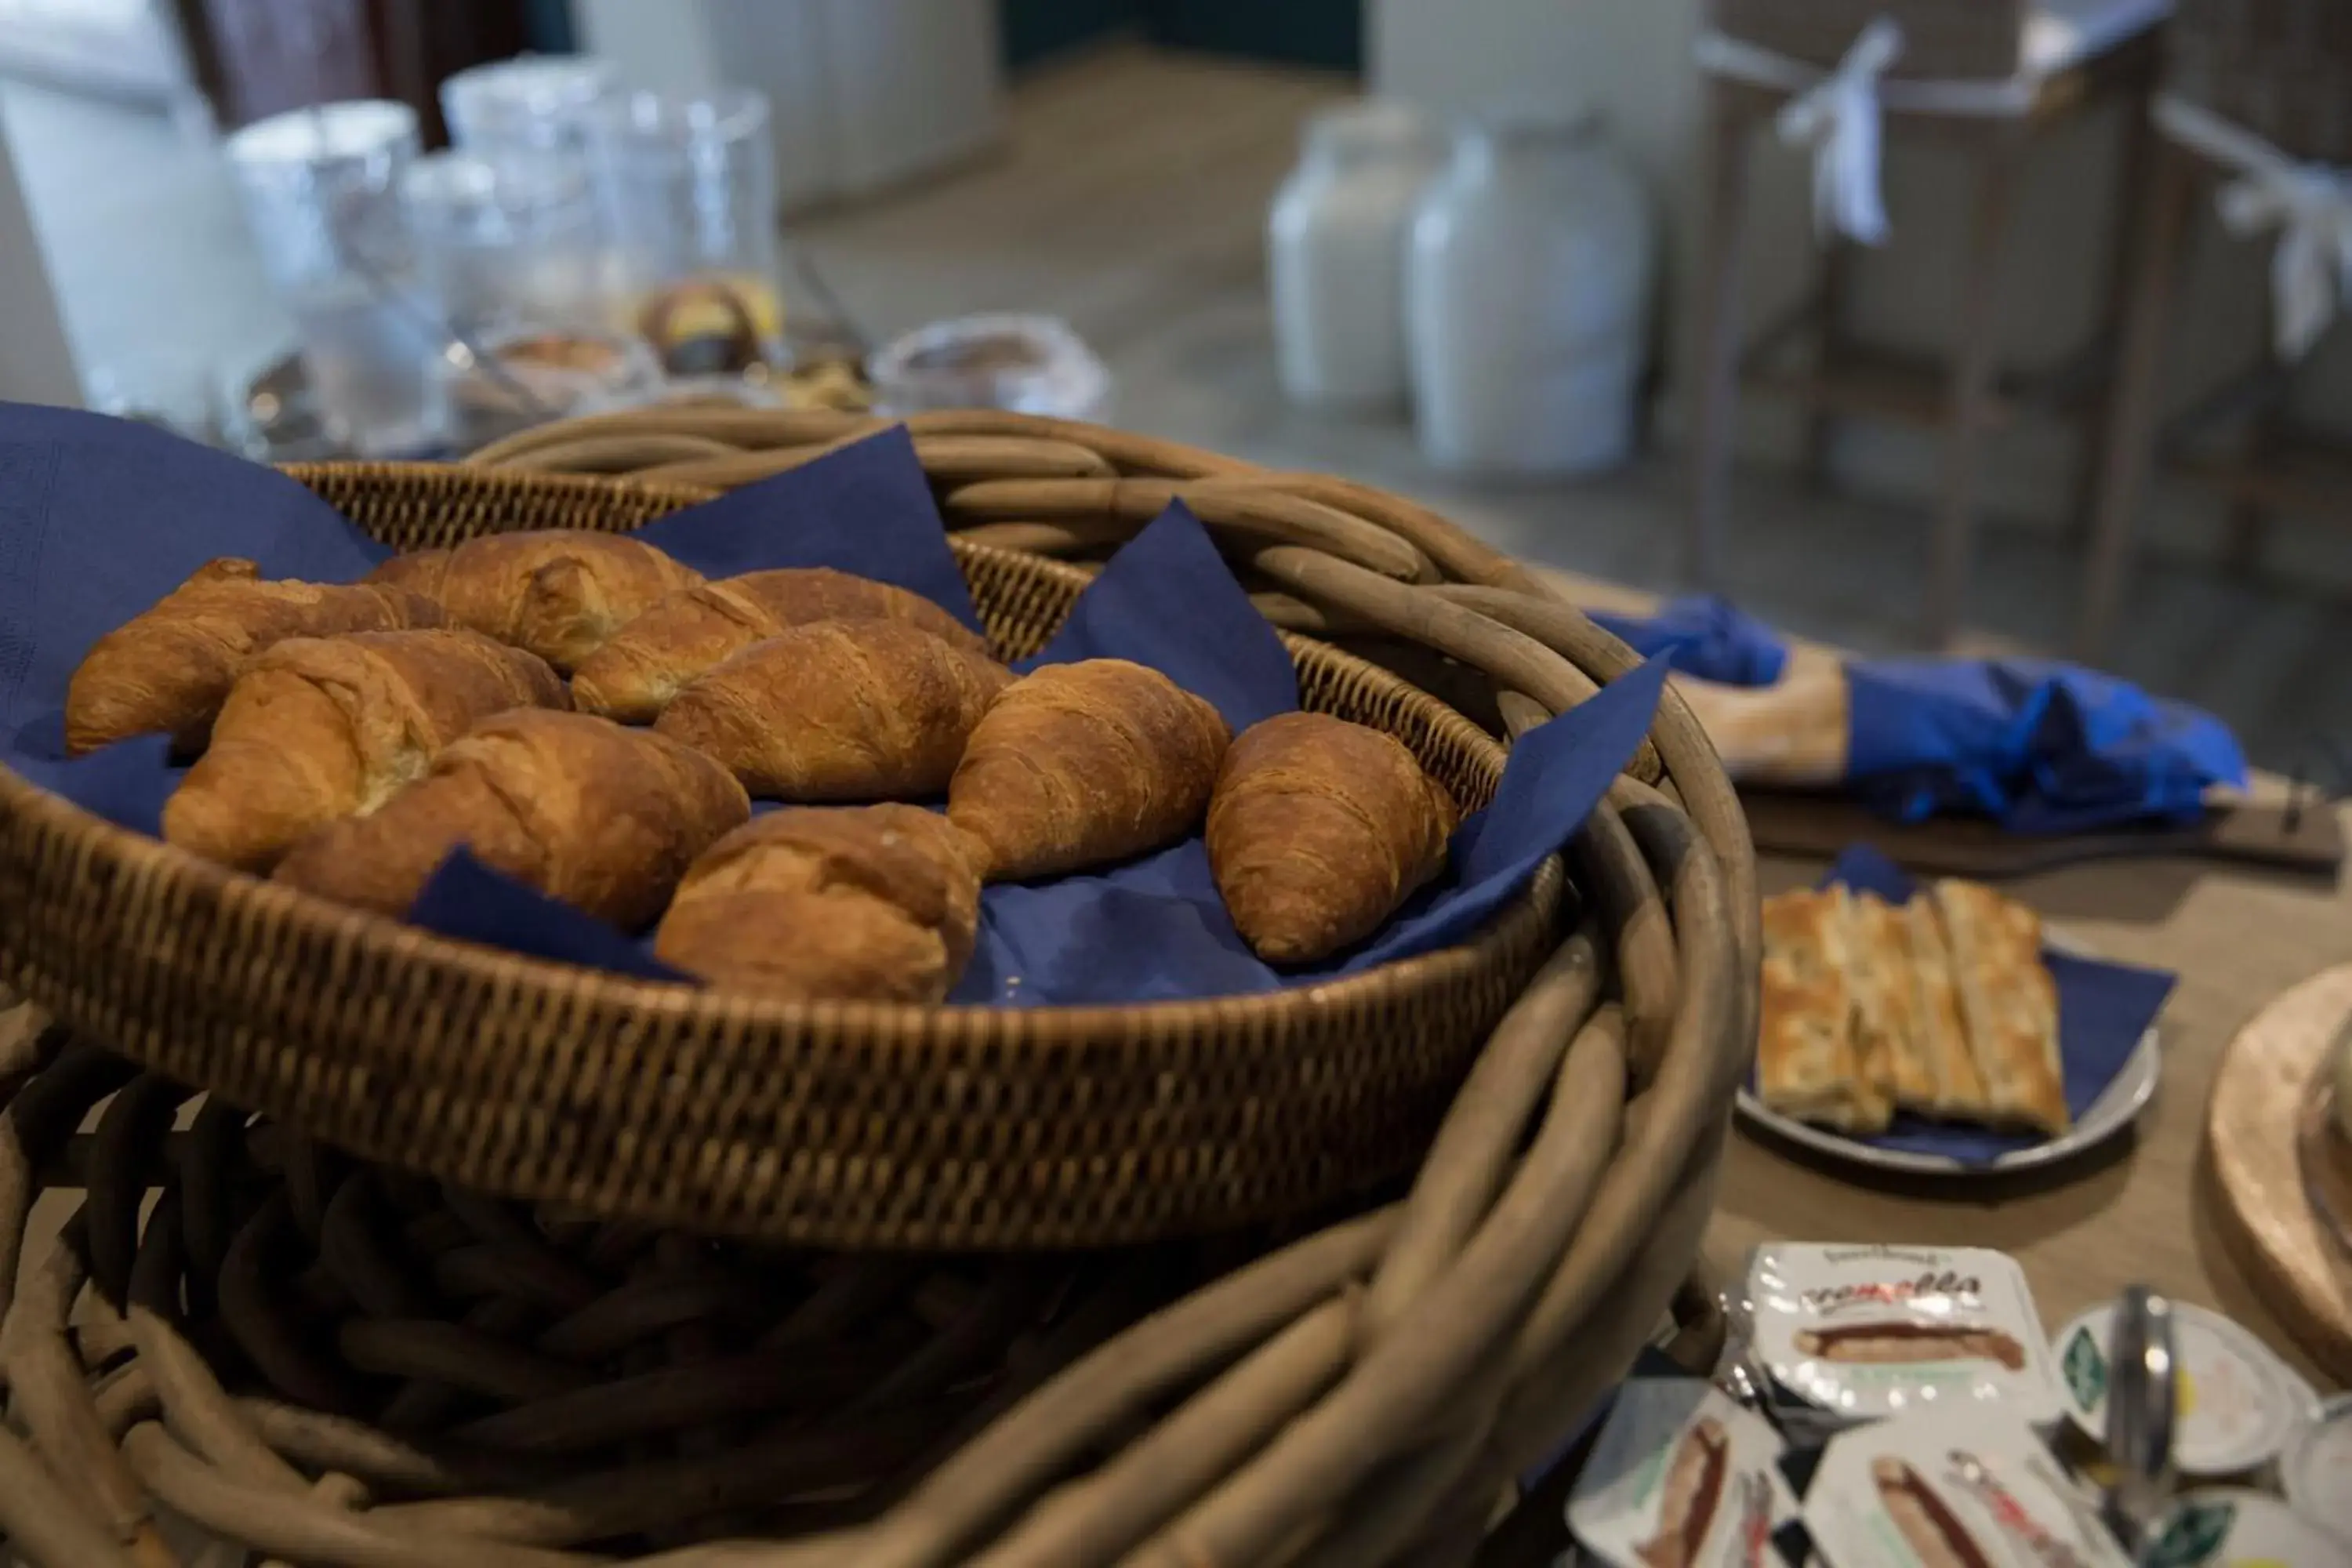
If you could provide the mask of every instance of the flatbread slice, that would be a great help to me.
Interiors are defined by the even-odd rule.
[[[1763,905],[1762,1026],[1759,1047],[1759,1092],[1765,1104],[1782,1113],[1851,1132],[1883,1131],[1892,1109],[1871,1091],[1857,1052],[1854,997],[1848,975],[1849,896],[1839,889],[1780,894]]]
[[[2041,958],[2041,920],[2033,910],[1978,884],[1946,879],[1936,886],[1934,897],[1951,953],[1952,972],[1972,1055],[1983,1082],[1989,1113],[1996,1121],[2021,1123],[2056,1137],[2071,1127],[2060,1053],[2056,987]]]
[[[1953,973],[1951,955],[1933,898],[1919,896],[1904,907],[1903,915],[1914,1001],[1913,1019],[1917,1028],[1912,1044],[1925,1091],[1919,1099],[1902,1100],[1906,1107],[1937,1118],[1981,1120],[1989,1114],[1990,1106],[1969,1037]]]
[[[1910,949],[1902,910],[1866,891],[1853,898],[1850,908],[1848,975],[1856,995],[1858,1051],[1864,1076],[1877,1099],[1910,1109],[1923,1109],[1933,1100],[1933,1083],[1920,1046],[1916,986],[1911,973]]]

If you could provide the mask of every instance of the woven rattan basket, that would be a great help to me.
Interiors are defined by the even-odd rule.
[[[1145,1006],[1017,1009],[785,1005],[626,980],[457,943],[215,869],[183,851],[111,826],[20,782],[0,777],[0,843],[16,878],[0,939],[27,994],[145,1062],[352,1149],[483,1189],[709,1231],[834,1246],[1068,1247],[1139,1240],[1296,1214],[1410,1168],[1483,1040],[1555,940],[1562,879],[1556,861],[1470,943],[1310,987],[1255,996]],[[472,531],[536,526],[633,527],[706,492],[418,465],[296,470],[362,526],[401,548],[446,543]],[[1461,801],[1483,805],[1500,773],[1502,748],[1444,704],[1364,661],[1294,637],[1302,701],[1397,732]],[[1011,656],[1036,651],[1065,617],[1087,575],[1040,557],[959,542],[956,549],[998,647]]]
[[[1643,758],[1596,814],[1569,858],[1579,918],[1481,1044],[1402,1201],[1311,1228],[998,1261],[937,1254],[824,1255],[631,1223],[643,1205],[513,1204],[416,1177],[412,1150],[374,1165],[228,1108],[106,1051],[105,1016],[157,1016],[187,942],[151,931],[157,966],[72,1019],[81,1045],[30,1005],[0,1020],[0,1259],[11,1264],[0,1352],[15,1426],[0,1433],[0,1530],[43,1565],[166,1563],[180,1521],[289,1563],[539,1568],[618,1557],[681,1568],[758,1565],[1428,1563],[1515,1561],[1488,1529],[1515,1479],[1551,1456],[1688,1284],[1755,1019],[1755,868],[1734,795],[1686,709],[1669,696]],[[1286,628],[1371,653],[1512,731],[1575,702],[1633,661],[1538,580],[1412,504],[1335,479],[1276,474],[1104,429],[959,414],[913,421],[919,450],[964,544],[1092,557],[1183,494]],[[678,411],[575,422],[486,455],[510,467],[631,470],[647,486],[723,486],[787,467],[871,426],[837,416]],[[45,907],[98,934],[110,900],[149,899],[193,923],[223,889],[26,799],[1,789],[11,963],[39,985],[24,891],[63,878],[79,902]],[[309,478],[342,502],[370,487],[398,500],[372,521],[422,536],[514,520],[509,495],[604,494],[655,510],[683,494],[582,481],[504,489],[464,476],[344,470]],[[382,960],[355,958],[370,921],[291,935],[262,904],[232,927],[263,973],[310,952],[337,965],[305,983],[313,1010],[433,952],[413,932]],[[596,1008],[551,993],[535,1019],[552,1037],[599,1020]],[[469,1094],[498,1071],[514,1031],[484,1041]],[[527,1167],[499,1191],[562,1201]],[[161,1018],[134,1055],[174,1050]],[[676,1113],[656,1096],[635,1137]]]

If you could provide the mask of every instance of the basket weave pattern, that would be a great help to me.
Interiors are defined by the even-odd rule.
[[[570,1568],[597,1553],[673,1568],[1318,1564],[1468,1563],[1511,1480],[1550,1455],[1684,1289],[1709,1213],[1731,1097],[1754,1040],[1757,943],[1754,864],[1734,795],[1686,708],[1669,695],[1644,759],[1613,789],[1569,856],[1579,917],[1478,1048],[1405,1196],[1320,1230],[1016,1260],[815,1253],[703,1240],[574,1203],[511,1204],[347,1158],[209,1100],[183,1135],[162,1137],[189,1090],[13,1016],[0,1016],[0,1259],[9,1269],[0,1353],[16,1426],[0,1433],[0,1531],[43,1568],[170,1562],[159,1510],[279,1561],[387,1568]],[[1108,430],[988,414],[916,419],[917,446],[961,542],[1094,559],[1181,493],[1287,630],[1351,647],[1441,656],[1513,731],[1580,700],[1634,659],[1530,574],[1409,502],[1335,479],[1277,474]],[[843,416],[672,410],[553,426],[486,455],[513,467],[635,474],[645,486],[728,486],[791,466],[872,426]],[[191,910],[215,894],[96,834],[50,825],[43,851],[100,883],[155,882]],[[310,1005],[331,1013],[355,980],[396,981],[398,965],[329,941],[353,968],[319,980]],[[26,1244],[36,1194],[79,1207],[57,1240]],[[677,492],[542,479],[529,492],[634,495],[658,510]],[[16,839],[0,863],[18,883],[51,874]],[[598,1015],[559,1005],[540,1026],[557,1033]],[[344,473],[313,482],[383,489],[398,476]],[[522,1030],[480,1045],[486,1077]],[[1393,700],[1450,727],[1399,684]],[[444,514],[412,487],[418,524]],[[645,1125],[671,1113],[655,1085]],[[92,1133],[72,1132],[111,1089]]]

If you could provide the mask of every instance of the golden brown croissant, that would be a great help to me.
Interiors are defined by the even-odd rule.
[[[1061,874],[1134,856],[1178,838],[1198,822],[1211,795],[1231,733],[1214,707],[1150,668],[1118,659],[1097,659],[1043,668],[1005,689],[976,727],[949,790],[949,818],[978,841],[988,879],[1019,879]]]
[[[524,709],[491,717],[441,751],[425,777],[405,786],[369,816],[339,819],[304,837],[279,864],[275,879],[340,901],[395,915],[405,911],[440,861],[461,844],[487,864],[563,901],[629,929],[652,920],[695,857],[749,816],[749,803],[739,784],[707,757],[658,735],[585,715]]]
[[[162,816],[166,840],[239,869],[265,870],[299,837],[328,821],[376,809],[398,787],[422,775],[439,750],[490,714],[519,707],[567,708],[563,682],[542,659],[467,629],[446,628],[286,640],[246,662],[215,721],[210,744],[166,804]]]
[[[938,1002],[945,998],[971,954],[981,887],[961,836],[939,815],[913,805],[887,804],[855,808],[789,808],[762,816],[722,838],[688,870],[656,935],[656,956],[722,986],[790,999]]]
[[[69,679],[65,712],[67,750],[77,755],[141,733],[167,732],[184,748],[198,748],[246,658],[287,638],[440,626],[445,618],[432,601],[396,587],[260,580],[251,561],[225,557],[207,563],[156,605],[95,643]]]
[[[1456,814],[1453,801],[1402,743],[1384,733],[1327,715],[1297,712],[1267,719],[1242,733],[1227,753],[1208,810],[1206,845],[1216,883],[1240,934],[1270,963],[1307,963],[1328,956],[1375,931],[1411,893],[1443,869]]]
[[[628,536],[578,530],[544,530],[480,536],[446,552],[429,551],[394,559],[376,569],[367,581],[402,585],[438,601],[451,620],[540,655],[562,671],[575,669],[617,629],[670,593],[700,584],[701,576],[659,550]]]
[[[907,623],[981,657],[989,653],[985,642],[936,604],[905,589],[825,568],[787,568],[752,573],[672,594],[620,629],[574,674],[573,693],[579,709],[628,722],[651,722],[686,684],[752,643],[801,626],[827,621],[882,619]]]
[[[904,623],[866,619],[804,626],[760,642],[722,662],[682,690],[662,712],[656,730],[719,759],[754,795],[805,804],[930,797],[944,789],[983,710],[1013,679],[1005,668]]]

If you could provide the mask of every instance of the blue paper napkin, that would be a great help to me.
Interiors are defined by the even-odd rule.
[[[2228,726],[2199,709],[2154,697],[2116,678],[2074,665],[2043,659],[1911,658],[1845,661],[1850,697],[1848,791],[1882,815],[1907,823],[1951,814],[1989,817],[2015,833],[2077,833],[2135,824],[2195,821],[2202,813],[2204,791],[2214,784],[2245,785],[2248,764]],[[1775,633],[1719,598],[1703,596],[1672,600],[1654,617],[1595,615],[1593,618],[1647,656],[1672,658],[1677,671],[1743,688],[1774,684],[1786,668],[1786,645]]]
[[[9,765],[115,822],[152,835],[178,776],[161,737],[142,737],[79,760],[63,757],[61,710],[66,677],[91,641],[162,596],[208,558],[247,554],[269,575],[348,581],[387,553],[308,491],[276,473],[121,421],[0,405],[0,458],[15,452],[18,467],[0,469],[0,522],[15,515],[27,545],[0,556],[0,656],[21,647],[25,672],[0,710]],[[1442,947],[1470,936],[1570,839],[1636,748],[1654,714],[1665,668],[1654,661],[1518,742],[1490,810],[1471,816],[1454,837],[1447,871],[1369,943],[1314,971],[1277,972],[1255,960],[1231,927],[1198,837],[1104,872],[985,890],[976,951],[955,1000],[1014,1005],[1168,1000],[1271,990]],[[785,565],[826,564],[910,588],[977,624],[928,483],[904,429],[894,429],[647,526],[639,534],[712,577]],[[1235,730],[1298,706],[1295,671],[1276,635],[1252,605],[1196,519],[1178,504],[1117,553],[1036,663],[1113,656],[1148,664],[1212,700]],[[648,933],[617,931],[482,866],[461,851],[436,874],[410,912],[415,922],[461,939],[654,979],[675,975],[651,957]],[[85,563],[110,554],[109,539],[152,556],[136,571],[94,572]],[[61,533],[74,544],[42,565],[42,540]]]
[[[1621,638],[1646,658],[1667,658],[1677,671],[1706,680],[1742,687],[1761,687],[1777,683],[1787,668],[1788,647],[1776,632],[1717,595],[1688,595],[1669,600],[1653,616],[1640,616],[1601,611],[1589,612],[1591,619]]]
[[[2018,833],[2074,833],[2139,822],[2193,821],[2200,816],[2207,786],[2247,783],[2247,763],[2234,736],[2217,718],[2187,705],[2157,699],[2116,678],[2055,661],[2024,658],[1970,660],[1915,658],[1859,661],[1847,665],[1851,708],[1849,773],[1855,794],[1885,814],[1906,822],[1955,812],[1988,816]]]
[[[2044,946],[2042,956],[2054,981],[2059,1005],[2059,1032],[2066,1099],[2071,1115],[2078,1121],[2115,1080],[2161,1010],[2177,980],[2172,974],[2124,964],[2087,959]],[[1888,1132],[1855,1139],[1874,1147],[1952,1158],[1972,1165],[1989,1165],[2003,1155],[2047,1142],[2042,1135],[2003,1133],[1899,1113]],[[1872,892],[1894,905],[1907,902],[1916,889],[1907,874],[1874,848],[1855,845],[1843,853],[1822,879],[1822,887],[1842,883],[1853,890]]]

